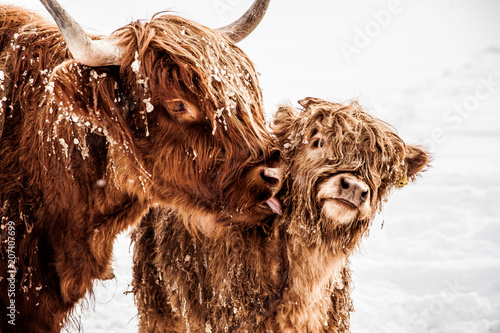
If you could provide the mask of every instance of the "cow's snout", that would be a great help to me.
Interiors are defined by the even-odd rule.
[[[259,177],[259,181],[263,183],[267,187],[275,194],[280,189],[282,184],[284,171],[282,166],[273,167],[265,166],[260,166],[258,171]]]
[[[346,175],[342,175],[339,182],[338,195],[337,199],[345,200],[358,208],[365,202],[369,199],[370,192],[369,191],[369,187],[363,182],[351,176]]]
[[[253,181],[260,187],[267,190],[269,196],[265,199],[266,201],[262,203],[269,208],[273,212],[280,215],[282,214],[282,209],[281,202],[274,196],[278,193],[282,186],[284,174],[284,167],[281,162],[280,164],[267,165],[263,165],[256,167],[253,171]]]

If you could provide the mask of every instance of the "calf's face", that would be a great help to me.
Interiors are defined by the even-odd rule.
[[[389,125],[365,112],[356,102],[346,105],[327,102],[320,99],[308,98],[298,102],[305,108],[300,112],[289,106],[280,108],[275,117],[273,128],[283,149],[283,156],[289,166],[285,186],[289,189],[285,199],[285,205],[293,220],[299,221],[298,225],[289,227],[307,231],[309,239],[315,238],[309,235],[328,235],[329,239],[350,238],[354,229],[365,230],[393,187],[405,185],[428,165],[429,157],[423,150],[415,146],[406,145]]]

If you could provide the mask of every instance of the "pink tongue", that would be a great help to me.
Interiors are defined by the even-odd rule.
[[[282,207],[280,201],[275,197],[272,198],[266,201],[266,203],[273,212],[279,215],[282,215]]]

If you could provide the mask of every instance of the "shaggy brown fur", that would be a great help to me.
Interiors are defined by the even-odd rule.
[[[116,31],[112,36],[125,51],[121,66],[90,68],[72,60],[58,29],[35,14],[17,7],[0,5],[0,217],[1,221],[0,276],[0,331],[58,332],[76,303],[92,289],[93,279],[110,277],[109,264],[116,235],[139,220],[150,207],[161,204],[173,207],[186,216],[214,216],[220,219],[250,211],[266,210],[259,205],[274,195],[277,185],[268,182],[262,175],[263,162],[273,158],[272,139],[265,127],[261,93],[253,65],[241,50],[219,33],[182,18],[165,14],[155,16],[150,22],[134,22]]]
[[[245,225],[236,221],[231,226],[220,225],[214,229],[193,235],[181,222],[193,225],[193,221],[185,221],[173,211],[157,210],[150,212],[135,231],[134,275],[133,285],[137,306],[139,307],[140,332],[349,332],[349,318],[352,305],[350,297],[351,281],[348,263],[350,254],[354,251],[367,231],[374,216],[395,185],[408,179],[413,180],[428,164],[428,155],[417,147],[406,145],[387,124],[369,115],[356,103],[345,105],[309,98],[300,102],[304,109],[300,114],[293,107],[281,107],[275,116],[274,129],[283,149],[283,155],[288,165],[288,171],[281,195],[286,206],[282,217],[248,215]],[[349,181],[351,191],[360,190],[358,199],[344,195]],[[337,186],[331,186],[340,176],[342,180]],[[197,221],[198,226],[204,226],[206,221]]]

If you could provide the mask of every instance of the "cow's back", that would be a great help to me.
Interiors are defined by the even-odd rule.
[[[67,49],[55,24],[48,22],[40,16],[26,9],[8,5],[0,5],[0,149],[4,160],[9,154],[13,154],[20,149],[21,138],[32,137],[33,133],[28,133],[36,122],[35,118],[40,109],[50,76],[54,68],[68,57]],[[5,169],[0,163],[0,170],[4,174]]]
[[[7,127],[8,119],[14,117],[17,111],[26,112],[38,106],[53,68],[62,62],[67,56],[67,51],[57,27],[40,16],[28,10],[14,6],[0,4],[0,138],[7,128],[15,126],[13,122]]]
[[[14,34],[21,32],[23,27],[35,21],[41,21],[41,19],[38,15],[31,12],[25,9],[13,6],[7,5],[0,5],[0,45],[2,52],[10,45]]]
[[[6,63],[9,56],[9,50],[13,50],[12,42],[15,34],[23,29],[21,28],[33,20],[33,14],[26,10],[14,6],[6,5],[0,5],[0,99],[2,104],[7,104],[4,103],[11,91],[12,82],[11,81],[12,73],[6,67]],[[5,125],[5,115],[6,111],[4,106],[0,104],[0,139]]]
[[[42,39],[44,34],[48,33],[52,34],[57,33],[57,29],[51,24],[44,20],[41,16],[26,9],[9,5],[0,5],[0,69],[6,75],[11,74],[5,66],[12,56],[18,50],[30,51],[31,47]],[[22,39],[31,36],[31,43],[23,45],[19,43]],[[28,56],[26,60],[31,59]]]

